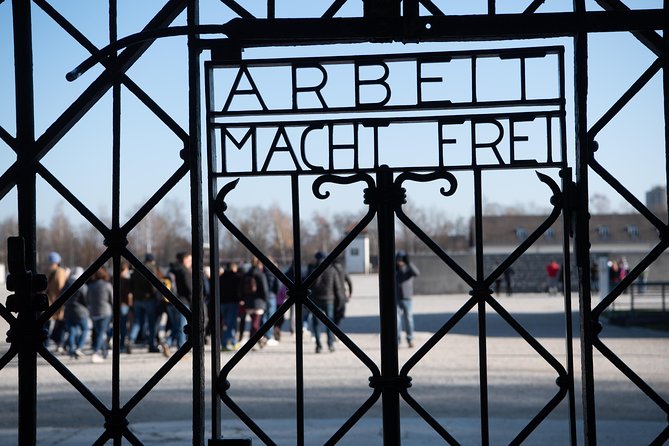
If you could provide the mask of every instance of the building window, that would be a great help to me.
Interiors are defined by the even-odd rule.
[[[555,232],[553,228],[549,228],[545,233],[545,238],[551,240],[555,238]]]
[[[355,248],[351,248],[350,251],[349,250],[351,256],[358,256],[359,254],[359,249],[354,247]]]
[[[608,226],[602,225],[597,228],[597,234],[598,234],[600,238],[605,239],[609,238],[609,230]]]
[[[527,238],[527,232],[524,228],[520,227],[519,227],[514,230],[514,231],[516,238],[520,240],[523,240]]]
[[[629,237],[633,239],[637,239],[639,236],[639,229],[637,225],[631,224],[626,227],[626,231]]]

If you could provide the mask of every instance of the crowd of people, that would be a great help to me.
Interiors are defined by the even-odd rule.
[[[255,257],[248,268],[233,262],[227,264],[219,277],[220,291],[220,317],[221,349],[225,351],[238,349],[245,334],[247,319],[250,319],[249,338],[255,335],[263,324],[267,322],[287,298],[288,289]],[[332,266],[324,270],[316,279],[311,287],[311,297],[316,306],[338,326],[345,314],[346,305],[352,294],[352,282],[339,262],[335,261]],[[323,349],[321,334],[323,330],[322,322],[305,308],[301,323],[304,332],[309,332],[313,335],[316,353],[320,353]],[[257,344],[259,348],[276,345],[280,342],[282,328],[285,318],[280,316],[271,328],[266,331]],[[305,273],[310,274],[327,256],[319,250],[314,257],[314,261]],[[325,332],[329,351],[334,351],[334,334],[325,326]],[[294,332],[296,324],[293,311],[285,313],[290,320],[290,331]],[[291,265],[284,273],[291,279],[296,275]]]
[[[119,273],[120,293],[120,350],[130,354],[135,346],[144,345],[152,354],[161,352],[166,356],[170,356],[172,347],[181,347],[186,341],[185,327],[187,319],[141,272],[132,272],[128,264],[123,262]],[[48,341],[58,353],[67,353],[70,357],[78,359],[88,355],[84,354],[85,347],[90,341],[90,360],[95,363],[104,362],[107,357],[110,345],[113,308],[113,291],[110,274],[104,266],[93,273],[84,284],[77,289],[66,302],[50,319]],[[173,293],[186,308],[190,307],[192,295],[192,258],[190,254],[184,252],[177,254],[177,261],[165,271],[158,267],[152,254],[145,255],[144,265],[167,289]],[[49,264],[47,295],[51,305],[76,282],[84,272],[80,266],[68,269],[61,265],[62,258],[58,252],[51,252],[48,256]],[[160,324],[166,314],[166,324]]]
[[[184,307],[190,308],[193,293],[192,278],[192,256],[183,252],[177,255],[177,261],[165,269],[158,267],[153,254],[146,254],[143,263],[148,273],[131,270],[128,263],[122,261],[119,273],[120,321],[119,336],[121,353],[131,354],[135,348],[144,348],[150,353],[161,353],[170,357],[173,348],[180,348],[186,341],[186,318],[178,306],[173,304],[155,284],[155,279],[176,296]],[[249,262],[228,262],[218,274],[219,299],[210,298],[208,279],[203,285],[204,297],[207,310],[207,335],[214,333],[214,304],[218,303],[220,312],[219,327],[221,351],[238,350],[243,340],[252,338],[288,298],[288,289],[256,257]],[[104,266],[93,273],[70,297],[50,320],[48,342],[59,352],[76,359],[87,357],[93,362],[104,362],[108,355],[112,337],[112,318],[114,305],[112,277]],[[335,325],[339,326],[346,313],[346,306],[351,298],[353,289],[351,280],[340,261],[336,260],[317,276],[310,287],[310,297],[315,306]],[[302,320],[296,323],[294,307],[275,319],[271,327],[264,332],[254,348],[279,345],[284,321],[290,320],[289,330],[294,333],[296,326],[312,336],[316,353],[322,353],[324,346],[322,337],[324,333],[327,349],[332,353],[335,349],[335,337],[329,327],[305,305],[302,314]],[[413,347],[413,313],[412,309],[413,279],[419,272],[406,253],[400,250],[396,256],[398,324],[398,344],[403,330],[406,334],[406,343]],[[85,273],[81,267],[66,268],[61,265],[62,258],[56,251],[48,255],[50,266],[47,293],[51,305]],[[302,274],[305,278],[325,260],[326,254],[320,251],[314,254],[314,260]],[[292,279],[296,273],[291,265],[284,273]],[[154,280],[146,279],[153,274]]]

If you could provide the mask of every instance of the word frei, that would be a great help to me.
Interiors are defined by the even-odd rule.
[[[561,47],[446,53],[436,53],[279,60],[253,60],[234,65],[209,64],[207,75],[210,87],[208,125],[212,147],[218,154],[220,175],[253,172],[267,174],[309,171],[330,172],[371,169],[400,163],[404,168],[536,165],[550,165],[561,160],[564,141],[565,114],[563,52]],[[542,69],[530,64],[538,60]]]

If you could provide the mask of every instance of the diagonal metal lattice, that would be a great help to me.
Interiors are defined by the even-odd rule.
[[[248,1],[220,0],[219,6],[230,19],[225,23],[201,23],[199,0],[167,0],[137,35],[118,36],[118,2],[109,0],[109,46],[99,48],[48,0],[0,0],[0,8],[12,7],[14,65],[16,116],[16,135],[0,125],[0,140],[16,154],[16,161],[0,175],[0,200],[16,188],[20,239],[26,244],[12,249],[9,273],[22,279],[11,304],[0,304],[0,316],[11,325],[9,350],[0,358],[0,370],[18,357],[18,444],[36,445],[37,357],[41,356],[106,420],[96,444],[143,443],[129,428],[128,416],[187,352],[193,351],[193,444],[204,445],[207,437],[221,441],[219,401],[223,402],[267,445],[275,442],[229,395],[229,374],[274,323],[292,308],[300,319],[304,306],[332,331],[370,372],[371,394],[328,440],[328,444],[345,443],[347,434],[379,399],[383,405],[384,444],[400,444],[399,399],[403,399],[447,444],[459,444],[458,437],[437,421],[410,391],[412,369],[470,313],[477,312],[479,325],[478,346],[482,444],[491,444],[489,428],[486,308],[490,308],[555,371],[557,390],[510,442],[522,444],[563,401],[569,407],[569,439],[576,445],[577,431],[569,280],[565,280],[566,357],[558,360],[508,312],[490,291],[491,284],[562,217],[565,276],[570,277],[569,233],[574,235],[576,264],[579,273],[581,366],[582,371],[585,445],[598,445],[594,351],[599,352],[665,414],[669,414],[668,401],[619,356],[602,337],[600,317],[669,246],[669,226],[657,216],[597,159],[597,137],[655,77],[663,76],[663,111],[668,114],[666,8],[632,10],[623,0],[597,0],[598,10],[587,10],[585,0],[575,0],[558,12],[544,12],[549,1],[526,0],[513,5],[513,13],[503,12],[508,6],[494,0],[455,13],[453,3],[445,0],[329,0],[320,3],[313,17],[286,17],[280,15],[285,2],[262,1],[262,15],[251,13],[258,6]],[[502,168],[538,171],[540,181],[552,190],[550,215],[488,275],[484,273],[482,225],[482,176],[486,168],[479,165],[447,166],[442,159],[437,167],[357,165],[338,170],[331,165],[312,171],[271,171],[271,157],[249,172],[218,172],[209,165],[210,225],[221,223],[289,289],[289,297],[258,333],[224,365],[212,354],[212,434],[205,434],[204,326],[202,316],[203,221],[201,164],[202,124],[225,139],[234,124],[203,120],[200,74],[203,59],[235,67],[264,63],[244,60],[241,50],[254,47],[372,42],[437,42],[566,37],[574,41],[574,69],[576,166],[569,166],[566,150],[564,78],[559,97],[542,105],[560,105],[542,118],[559,120],[562,145],[558,159],[549,158],[539,167],[530,163],[511,165]],[[190,339],[125,404],[121,404],[119,323],[120,301],[115,298],[112,364],[112,405],[107,406],[41,342],[44,325],[100,266],[110,262],[118,272],[123,258],[189,320]],[[295,265],[301,265],[300,178],[311,177],[313,196],[325,200],[330,195],[322,189],[364,182],[366,214],[308,277],[288,277],[227,217],[225,198],[234,192],[236,181],[217,189],[217,180],[267,176],[286,176],[291,184]],[[412,233],[470,288],[471,296],[404,365],[398,364],[393,260],[395,218],[399,219]],[[308,288],[375,217],[378,223],[380,260],[381,365],[374,362],[313,303]],[[656,228],[659,240],[637,265],[596,305],[586,271],[590,261],[589,179],[594,173]],[[45,309],[33,277],[37,277],[37,210],[40,201],[35,184],[39,176],[104,238],[104,250],[77,281],[51,306]],[[109,226],[41,162],[47,154],[109,93],[112,97],[112,222]],[[127,247],[128,237],[178,183],[189,178],[194,269],[194,305],[188,309]],[[120,217],[122,88],[129,92],[183,144],[178,166],[124,224]],[[476,272],[470,275],[403,210],[406,199],[403,184],[408,181],[428,183],[446,181],[452,187],[441,191],[446,198],[457,189],[453,172],[470,172],[474,179]],[[97,64],[103,70],[40,135],[36,135],[32,32],[33,8],[37,8],[91,55],[67,75],[72,81]],[[588,121],[588,36],[596,32],[629,32],[657,57],[593,124]],[[184,128],[128,74],[158,38],[184,36],[188,47],[188,129]],[[236,115],[248,119],[257,128],[278,125],[329,129],[336,123],[316,116],[323,110],[305,111],[298,121],[282,123],[273,118],[286,112],[248,114],[243,110]],[[298,329],[296,359],[297,443],[305,444],[302,334]],[[378,131],[397,122],[357,116],[351,120],[356,127]],[[522,64],[538,50],[530,47],[523,56],[494,51],[448,57],[514,57]],[[376,57],[337,60],[357,67],[387,63]],[[482,105],[474,102],[459,118],[476,125],[483,122],[475,110]],[[343,115],[374,110],[376,103],[326,111]],[[655,434],[651,444],[663,444],[669,440],[669,426]],[[255,136],[249,134],[230,143],[240,149]],[[275,138],[275,151],[291,152],[276,141],[288,137],[285,130]],[[558,53],[564,66],[563,48],[539,48],[539,52]],[[503,104],[509,107],[530,105],[526,97]],[[562,178],[561,186],[543,173],[551,169]],[[359,81],[359,85],[383,85],[384,78]],[[395,111],[409,113],[420,107],[404,106]],[[115,297],[121,293],[118,278],[113,283]],[[225,110],[216,119],[234,116],[235,112]],[[318,58],[309,61],[310,67],[325,63]],[[173,25],[183,15],[187,25]],[[361,14],[350,18],[349,6]],[[211,254],[212,265],[216,265],[218,252]],[[318,88],[306,87],[302,91],[319,92]],[[433,109],[450,109],[445,103]],[[439,125],[458,121],[445,119]]]

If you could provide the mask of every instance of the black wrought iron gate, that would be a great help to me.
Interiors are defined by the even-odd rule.
[[[573,445],[582,429],[585,444],[597,445],[593,352],[599,351],[663,412],[669,414],[668,402],[601,341],[599,317],[643,271],[663,253],[669,243],[666,220],[655,215],[596,159],[596,137],[656,74],[663,73],[663,115],[669,111],[666,51],[667,6],[635,11],[621,0],[597,0],[598,10],[588,10],[585,0],[575,0],[558,12],[542,12],[543,0],[526,1],[511,12],[501,14],[496,0],[488,0],[481,14],[473,9],[460,16],[449,12],[449,3],[430,0],[325,1],[314,18],[281,17],[278,2],[268,0],[262,17],[254,16],[244,1],[224,0],[217,6],[240,17],[217,24],[201,17],[199,0],[166,0],[139,33],[119,37],[117,0],[109,0],[109,45],[99,49],[50,2],[44,0],[0,2],[0,12],[11,7],[16,134],[0,127],[0,139],[17,157],[0,178],[2,198],[16,188],[19,238],[10,241],[8,290],[15,292],[0,309],[0,316],[10,324],[9,349],[0,359],[0,369],[18,358],[18,443],[36,444],[37,357],[42,356],[106,419],[96,444],[142,443],[127,426],[133,409],[187,352],[192,351],[193,444],[234,444],[242,440],[221,438],[220,402],[229,407],[265,444],[275,443],[229,395],[229,374],[276,320],[293,307],[299,321],[304,307],[317,316],[370,371],[371,396],[327,441],[336,444],[380,398],[383,406],[383,444],[400,444],[400,397],[449,445],[460,440],[439,423],[410,393],[411,369],[471,311],[477,310],[480,372],[481,444],[490,444],[487,374],[486,308],[491,308],[555,370],[556,392],[510,443],[522,444],[561,402],[569,407],[568,437]],[[111,406],[104,405],[43,343],[43,325],[101,265],[110,262],[117,272],[124,258],[188,318],[188,340],[125,405],[120,400],[120,302],[114,303]],[[213,354],[212,431],[205,431],[205,358],[202,285],[204,258],[202,150],[206,147],[209,246],[218,247],[217,229],[220,222],[289,288],[288,299],[261,329],[225,365]],[[297,271],[305,263],[300,247],[300,197],[308,181],[315,197],[327,200],[330,188],[363,183],[366,214],[310,275],[289,277],[228,217],[226,201],[241,182],[258,177],[280,178],[289,185],[293,221],[293,262]],[[403,366],[398,362],[394,266],[396,217],[469,287],[471,296]],[[566,356],[557,359],[511,315],[491,292],[493,282],[562,217],[564,235]],[[309,286],[376,216],[379,239],[379,300],[381,361],[378,365],[320,311],[310,298]],[[596,173],[658,230],[658,243],[601,302],[593,306],[590,279],[590,238],[588,178]],[[104,237],[104,251],[65,294],[49,307],[42,296],[44,278],[38,274],[37,178],[47,183]],[[42,163],[43,157],[110,91],[112,98],[112,177],[111,224],[104,223]],[[125,223],[121,217],[121,87],[131,91],[183,144],[177,169]],[[126,245],[135,228],[184,177],[189,179],[193,264],[193,305],[186,308]],[[551,190],[549,214],[492,273],[484,267],[482,178],[489,170],[537,171],[537,185]],[[32,20],[37,8],[91,55],[67,76],[71,82],[98,65],[102,71],[38,137],[35,130],[36,106],[33,69]],[[466,271],[403,211],[408,182],[447,184],[441,191],[445,201],[458,190],[457,174],[473,177],[475,273]],[[588,35],[628,31],[657,56],[654,62],[592,126],[588,120]],[[373,42],[507,41],[564,37],[572,44],[574,108],[567,107],[564,45],[514,47],[477,50],[283,59],[246,59],[243,50],[256,47]],[[187,49],[188,117],[184,128],[127,74],[158,39],[184,35]],[[438,135],[433,162],[385,163],[381,133],[401,124],[431,126]],[[426,64],[464,60],[471,70],[470,98],[458,103],[421,97],[421,85],[439,81],[420,70]],[[485,102],[476,93],[476,62],[486,58],[512,61],[518,65],[521,88],[518,96]],[[577,423],[571,331],[569,234],[573,235],[579,280],[581,365],[583,423]],[[526,61],[537,58],[553,60],[558,79],[554,94],[538,98],[526,96]],[[284,104],[268,103],[252,77],[263,66],[286,68],[292,94]],[[328,63],[352,66],[354,101],[335,107],[322,95],[329,76]],[[419,91],[407,103],[392,102],[388,77],[393,61],[412,64]],[[530,138],[515,127],[516,123],[545,121],[543,152],[531,158],[521,157],[512,147]],[[296,332],[296,443],[305,445],[301,331]],[[469,161],[453,163],[443,153],[455,141],[446,129],[465,124],[472,136]],[[358,158],[358,141],[343,148],[331,140],[335,126],[347,126],[369,144],[368,158]],[[308,138],[329,131],[329,152],[317,162],[307,154]],[[216,100],[216,70],[228,70],[233,77],[223,101]],[[567,118],[574,114],[576,166],[569,165]],[[296,80],[300,69],[318,73],[317,82],[302,84]],[[251,151],[239,168],[227,150]],[[342,165],[333,154],[335,149],[352,150],[352,158]],[[669,426],[654,435],[653,444],[663,444],[669,437]],[[381,89],[381,99],[358,95],[366,87]],[[476,139],[481,127],[493,128],[493,139]],[[505,136],[511,141],[509,153],[500,153],[497,146]],[[253,107],[234,107],[235,99],[252,99]],[[311,95],[313,105],[301,108],[298,98]],[[1,80],[11,78],[10,66],[0,66]],[[216,271],[218,250],[212,248],[209,261]],[[484,150],[493,161],[480,161],[476,155]],[[355,13],[341,11],[350,3],[356,3]],[[114,292],[118,297],[121,285],[115,273]],[[264,131],[267,149],[257,151]],[[201,92],[203,59],[205,87]],[[215,293],[219,282],[210,282]]]

